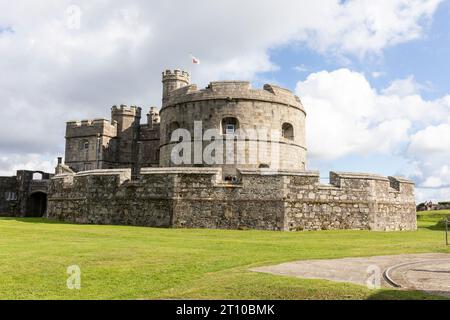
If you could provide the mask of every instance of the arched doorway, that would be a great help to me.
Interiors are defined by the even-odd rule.
[[[36,192],[32,194],[31,194],[28,200],[27,217],[43,217],[46,212],[47,206],[47,194],[43,192]]]

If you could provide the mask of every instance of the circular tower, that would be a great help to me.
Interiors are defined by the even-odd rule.
[[[190,85],[188,73],[177,71],[163,73],[163,103],[161,111],[160,166],[166,167],[181,166],[221,166],[224,170],[224,174],[232,174],[236,172],[236,168],[249,169],[268,168],[286,170],[304,170],[306,166],[305,125],[306,114],[299,98],[290,91],[274,85],[264,85],[263,89],[252,89],[249,82],[239,81],[226,81],[212,82],[204,89],[198,90],[196,85]],[[185,159],[180,164],[180,158]]]

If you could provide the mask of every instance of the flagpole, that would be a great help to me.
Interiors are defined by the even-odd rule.
[[[189,81],[191,82],[192,77],[192,73],[191,69],[192,65],[192,59],[193,55],[191,51],[190,53],[190,57],[189,68],[188,67],[189,71],[188,70],[189,74]]]

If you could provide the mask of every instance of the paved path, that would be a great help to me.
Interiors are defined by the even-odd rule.
[[[372,280],[375,271],[386,276],[381,278],[380,284],[384,287],[392,287],[396,285],[402,288],[420,290],[450,297],[450,254],[428,253],[430,254],[415,254],[384,256],[379,256],[360,258],[349,258],[326,260],[308,260],[298,261],[272,266],[253,268],[251,271],[313,279],[323,279],[340,282],[348,282],[363,285],[367,285],[368,279],[370,283],[376,283]]]

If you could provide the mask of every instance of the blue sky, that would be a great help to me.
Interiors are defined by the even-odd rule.
[[[0,129],[0,175],[12,175],[16,169],[32,169],[53,170],[56,158],[64,153],[65,121],[109,116],[109,108],[115,104],[139,105],[145,109],[160,105],[161,95],[160,71],[172,68],[184,68],[192,72],[192,81],[204,87],[210,81],[226,79],[250,80],[256,88],[270,82],[289,88],[299,95],[308,113],[307,123],[308,169],[320,169],[322,177],[328,177],[328,170],[371,172],[386,175],[402,175],[415,180],[417,201],[450,199],[450,34],[450,0],[278,0],[235,0],[206,2],[201,0],[152,2],[141,0],[130,1],[44,0],[35,4],[25,0],[18,0],[13,3],[0,1],[0,71],[0,100],[4,125]],[[191,66],[189,56],[190,51],[202,61],[200,66]]]
[[[337,69],[346,68],[365,74],[373,89],[381,92],[397,79],[404,79],[412,76],[419,87],[420,95],[426,100],[438,99],[449,94],[450,88],[450,1],[445,1],[439,5],[431,20],[424,23],[424,34],[419,38],[411,41],[386,48],[379,54],[374,54],[363,58],[352,56],[345,58],[327,55],[297,44],[287,45],[270,50],[270,56],[273,63],[277,65],[279,69],[260,74],[260,79],[266,80],[270,79],[294,91],[299,80],[304,80],[312,73],[326,70],[330,72]],[[326,181],[328,170],[372,172],[384,175],[394,175],[411,176],[413,169],[410,159],[402,155],[408,144],[399,144],[396,149],[388,154],[349,155],[337,158],[331,161],[316,159],[309,162],[309,168],[322,171],[321,177]],[[418,186],[424,189],[426,194],[422,200],[428,195],[435,200],[432,190],[440,190],[441,188]],[[256,79],[255,86],[261,86],[261,81]],[[447,139],[450,137],[441,137]]]
[[[276,71],[264,73],[260,76],[274,79],[281,84],[294,90],[298,80],[306,78],[309,73],[325,70],[331,71],[340,68],[347,68],[367,74],[373,87],[380,90],[388,86],[390,82],[413,75],[416,81],[428,87],[422,91],[422,96],[427,99],[437,98],[449,94],[450,82],[450,1],[444,1],[439,6],[432,19],[424,24],[424,35],[418,39],[386,48],[380,54],[362,58],[350,56],[346,62],[337,57],[319,53],[300,44],[287,45],[270,50],[271,60],[281,68]],[[381,76],[377,78],[371,77],[372,72],[383,72]],[[293,68],[303,66],[307,70],[299,72]]]

